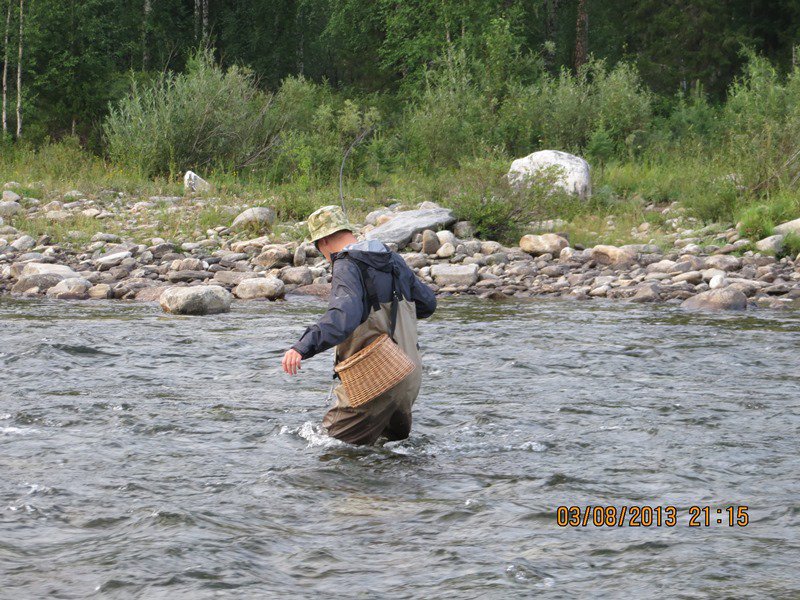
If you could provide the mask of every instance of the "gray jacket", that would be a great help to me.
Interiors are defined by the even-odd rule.
[[[361,270],[354,261],[360,261],[367,265],[367,273],[372,279],[379,302],[391,302],[392,272],[397,274],[396,284],[399,294],[415,303],[417,318],[427,318],[434,313],[437,304],[434,292],[417,278],[402,258],[379,242],[373,240],[352,244],[332,256],[332,287],[327,311],[315,324],[308,327],[293,348],[306,359],[335,346],[346,340],[369,315],[370,307],[366,291],[363,286]]]

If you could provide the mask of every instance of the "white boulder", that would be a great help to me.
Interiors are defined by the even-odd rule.
[[[530,186],[533,180],[546,174],[551,171],[556,175],[554,185],[567,192],[587,200],[591,195],[591,176],[588,162],[577,156],[568,153],[552,150],[542,150],[513,161],[507,176],[510,185],[516,189],[524,189]]]
[[[186,192],[195,192],[199,193],[211,191],[211,184],[189,169],[184,176],[184,188]]]

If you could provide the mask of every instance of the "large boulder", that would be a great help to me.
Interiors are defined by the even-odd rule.
[[[431,266],[431,274],[436,284],[443,286],[472,286],[477,282],[478,276],[478,264],[463,265],[441,264]]]
[[[368,240],[375,239],[385,243],[393,243],[401,247],[405,246],[412,238],[416,234],[428,229],[437,230],[451,225],[456,219],[451,210],[443,208],[429,208],[400,212],[389,221],[367,232],[366,236]]]
[[[240,230],[250,228],[259,229],[264,228],[269,229],[274,224],[276,217],[275,211],[268,207],[253,207],[247,209],[238,215],[231,224],[230,229],[235,230]]]
[[[2,201],[7,202],[12,202],[16,203],[20,202],[21,198],[19,194],[9,189],[7,189],[2,192]]]
[[[561,250],[569,246],[569,242],[564,238],[556,234],[551,233],[547,233],[542,235],[526,235],[521,238],[519,245],[524,252],[537,256],[549,253],[554,256],[560,255]]]
[[[58,299],[68,299],[83,300],[89,298],[89,290],[93,287],[91,282],[81,277],[63,279],[54,286],[50,287],[47,291],[47,296]]]
[[[285,286],[283,281],[275,277],[267,277],[265,278],[253,278],[245,279],[237,285],[233,292],[237,298],[248,300],[255,299],[261,299],[276,300],[283,297],[285,293]]]
[[[747,297],[739,290],[729,287],[724,288],[712,289],[693,296],[685,300],[681,305],[682,308],[700,310],[745,310],[747,306]]]
[[[800,234],[800,218],[778,225],[773,229],[775,234],[785,235],[791,233]]]
[[[80,275],[68,266],[64,265],[45,263],[30,262],[24,265],[21,275],[24,276],[40,274],[48,274],[59,275],[62,279],[80,277]]]
[[[201,193],[211,191],[211,184],[189,169],[184,176],[184,184],[185,192],[194,192]]]
[[[198,315],[222,313],[230,310],[232,295],[225,289],[219,286],[211,285],[200,285],[189,287],[172,287],[167,289],[160,295],[159,302],[164,311],[177,314]]]
[[[589,164],[583,159],[577,156],[563,152],[551,150],[542,150],[513,161],[507,175],[509,183],[515,189],[524,189],[530,186],[534,180],[551,172],[555,175],[554,186],[586,200],[591,194],[591,178]]]

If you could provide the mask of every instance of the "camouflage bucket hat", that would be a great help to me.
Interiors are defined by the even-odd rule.
[[[307,218],[307,224],[312,242],[316,242],[320,239],[339,231],[343,230],[354,231],[353,227],[348,221],[340,206],[330,205],[319,208]]]

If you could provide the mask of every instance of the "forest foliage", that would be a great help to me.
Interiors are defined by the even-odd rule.
[[[606,206],[640,197],[644,203],[679,200],[703,220],[745,218],[764,231],[771,222],[797,210],[800,173],[800,75],[796,45],[800,40],[800,7],[795,1],[777,0],[767,8],[752,1],[607,2],[564,0],[363,1],[359,0],[143,0],[124,4],[113,0],[0,0],[7,23],[4,66],[7,73],[8,125],[2,147],[5,155],[67,139],[143,178],[175,178],[187,168],[309,189],[333,185],[343,153],[358,138],[363,138],[347,162],[347,179],[375,188],[403,176],[442,181],[457,172],[462,181],[442,197],[491,231],[518,217],[522,200],[511,198],[498,182],[509,160],[546,147],[585,155],[601,178],[594,203]],[[24,130],[16,141],[13,109],[18,71]],[[21,6],[25,7],[24,28],[17,30]]]

